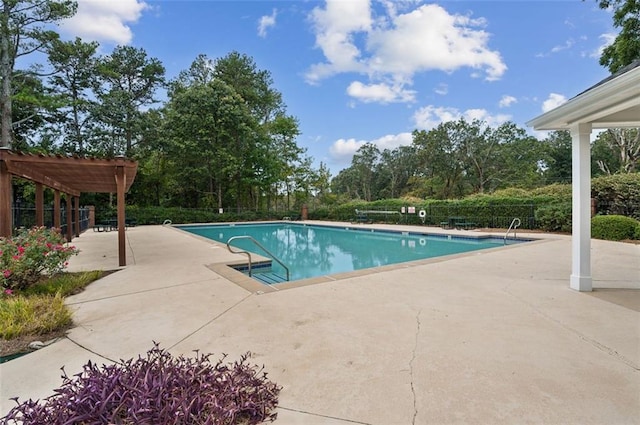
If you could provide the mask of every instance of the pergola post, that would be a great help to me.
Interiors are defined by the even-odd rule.
[[[60,191],[56,189],[54,190],[53,221],[53,227],[57,229],[61,229],[61,223],[60,200]]]
[[[35,210],[36,214],[35,219],[35,224],[39,227],[44,226],[44,188],[42,183],[35,183]]]
[[[72,194],[65,194],[66,204],[66,234],[67,242],[71,242],[73,237],[73,219],[72,215],[73,211],[72,200]]]
[[[12,178],[4,161],[0,161],[0,237],[12,237],[12,208],[11,210],[12,202]]]
[[[117,202],[117,212],[118,236],[119,266],[126,266],[126,252],[125,229],[125,198],[126,176],[124,165],[117,165],[116,168]]]
[[[74,236],[79,238],[80,234],[80,216],[79,212],[80,206],[79,207],[80,201],[80,197],[75,195],[73,204],[74,204],[75,221]]]
[[[593,126],[589,123],[581,123],[571,127],[572,145],[572,272],[570,278],[570,287],[575,290],[582,291],[592,291],[591,260],[590,253],[591,241],[591,170],[590,137]]]

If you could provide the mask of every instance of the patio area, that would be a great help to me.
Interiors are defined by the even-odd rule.
[[[270,379],[282,386],[277,423],[318,425],[371,424],[379,425],[481,423],[640,424],[640,245],[591,240],[593,293],[570,290],[571,236],[534,234],[539,241],[394,267],[343,279],[264,293],[248,290],[213,270],[216,263],[239,260],[225,247],[167,226],[138,226],[126,230],[127,266],[90,285],[84,292],[68,299],[76,323],[68,337],[36,352],[0,365],[0,415],[16,404],[8,398],[43,398],[59,385],[62,365],[69,375],[77,373],[88,360],[102,363],[139,356],[152,347],[154,340],[174,354],[190,354],[194,350],[214,353],[213,360],[226,352],[232,362],[250,350],[252,363],[264,365]],[[118,235],[114,232],[86,232],[73,242],[82,252],[71,260],[70,270],[113,270],[118,264]],[[450,229],[449,233],[475,234],[480,232]],[[380,226],[408,230],[408,226]]]

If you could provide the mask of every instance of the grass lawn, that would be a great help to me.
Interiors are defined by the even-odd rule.
[[[28,347],[31,342],[36,341],[44,342],[64,336],[66,332],[73,324],[71,311],[64,303],[65,297],[81,292],[86,286],[111,272],[96,271],[76,273],[62,273],[50,278],[44,278],[38,283],[22,291],[7,295],[0,296],[0,358],[18,353],[31,351]]]

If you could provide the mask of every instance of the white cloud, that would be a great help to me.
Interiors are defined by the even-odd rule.
[[[596,50],[592,52],[589,56],[593,58],[600,58],[603,52],[603,50],[614,42],[618,34],[612,33],[604,33],[599,36],[599,39],[603,42]]]
[[[569,39],[563,44],[555,46],[551,49],[551,53],[557,53],[563,50],[566,50],[572,48],[575,43],[574,39]]]
[[[567,101],[567,98],[563,95],[555,93],[551,93],[547,99],[543,102],[542,107],[542,112],[547,112],[559,106]]]
[[[388,135],[372,140],[340,139],[333,143],[329,150],[332,160],[337,163],[342,165],[346,165],[350,164],[352,158],[356,151],[366,143],[370,143],[376,145],[380,151],[387,149],[392,150],[400,146],[404,146],[411,145],[413,138],[411,133],[406,132],[393,135]]]
[[[62,22],[61,27],[65,32],[82,38],[86,40],[93,40],[103,42],[112,42],[118,44],[127,44],[131,42],[133,34],[128,24],[138,22],[144,10],[151,8],[148,4],[140,0],[78,0],[78,9],[76,15],[69,19]]]
[[[487,23],[482,19],[474,19],[469,16],[450,14],[442,7],[434,4],[421,5],[401,14],[397,9],[407,10],[408,3],[383,2],[386,10],[377,12],[374,20],[370,0],[327,0],[324,8],[316,7],[310,16],[316,36],[316,46],[322,50],[326,61],[311,66],[305,75],[308,83],[316,83],[325,78],[341,73],[359,73],[370,77],[369,87],[384,81],[393,81],[395,85],[410,86],[416,73],[437,70],[449,72],[465,67],[473,69],[472,76],[481,76],[490,81],[499,79],[507,69],[498,51],[488,49],[489,34],[483,29]],[[401,87],[398,91],[406,91]]]
[[[311,17],[316,35],[316,44],[324,53],[327,63],[316,64],[311,67],[306,76],[309,82],[316,82],[321,79],[328,77],[337,73],[355,71],[364,71],[365,69],[359,62],[360,52],[352,40],[355,33],[369,31],[371,23],[371,14],[370,5],[367,0],[348,1],[332,0],[327,0],[325,9],[317,7],[312,10]]]
[[[499,107],[502,108],[508,107],[512,105],[513,104],[517,103],[517,99],[515,97],[508,95],[503,95],[499,102]]]
[[[385,83],[373,84],[365,84],[358,81],[354,81],[347,87],[347,94],[352,97],[365,103],[377,102],[382,103],[405,102],[411,102],[415,100],[415,91],[403,89],[402,85],[398,84],[390,85]]]
[[[490,35],[481,29],[485,24],[484,20],[460,15],[451,15],[441,6],[432,4],[421,6],[411,12],[399,15],[392,20],[391,28],[378,27],[369,34],[368,47],[373,53],[369,62],[371,69],[377,72],[397,74],[408,77],[415,73],[430,70],[441,70],[450,72],[463,67],[470,67],[475,70],[484,70],[487,80],[498,80],[506,70],[506,66],[503,62],[498,52],[489,50],[486,46]]]
[[[267,31],[270,27],[274,27],[276,23],[277,10],[275,8],[271,15],[267,15],[263,16],[259,19],[258,28],[258,35],[263,38],[267,36]]]
[[[434,90],[435,93],[440,95],[444,95],[448,94],[448,85],[444,83],[440,83]]]
[[[463,119],[470,122],[474,120],[482,121],[491,126],[498,126],[510,120],[512,116],[505,114],[492,115],[486,109],[469,109],[462,112],[456,108],[444,107],[436,107],[432,105],[428,105],[415,112],[413,119],[417,128],[428,130],[435,128],[441,123]]]

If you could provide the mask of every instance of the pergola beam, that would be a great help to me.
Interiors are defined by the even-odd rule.
[[[54,190],[54,227],[61,228],[60,211],[60,194],[64,193],[67,206],[66,214],[67,226],[66,236],[68,240],[79,235],[79,197],[82,192],[105,193],[117,193],[119,266],[126,266],[125,243],[125,194],[130,188],[135,178],[137,170],[137,162],[121,157],[112,159],[71,157],[56,155],[36,155],[12,151],[6,148],[0,148],[0,236],[8,237],[12,235],[12,176],[36,182],[36,224],[44,223],[44,198],[43,191],[45,186]]]
[[[5,163],[9,172],[14,175],[37,183],[40,183],[48,187],[76,196],[80,195],[79,191],[74,189],[69,186],[49,177],[38,171],[31,168],[24,163],[11,161],[12,160],[4,160]]]

